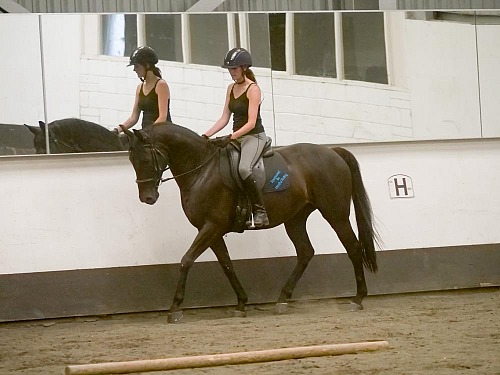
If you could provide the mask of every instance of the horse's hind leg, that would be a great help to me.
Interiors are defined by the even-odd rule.
[[[237,296],[238,303],[236,309],[237,310],[232,313],[236,316],[242,317],[246,315],[245,310],[245,306],[248,299],[247,295],[241,284],[234,271],[232,262],[229,255],[226,245],[222,237],[220,240],[216,241],[211,247],[217,257],[218,261],[221,266],[231,285]]]
[[[340,221],[334,220],[328,220],[345,248],[354,268],[357,290],[356,295],[352,301],[354,310],[363,310],[362,301],[367,294],[367,288],[364,273],[362,257],[362,250],[360,242],[358,241],[349,221],[348,218]]]
[[[299,280],[303,274],[314,254],[314,250],[306,230],[306,221],[311,212],[309,209],[305,209],[293,218],[285,223],[285,228],[288,235],[295,247],[297,255],[297,263],[292,273],[283,287],[276,307],[276,312],[280,313],[285,311],[287,307],[287,302],[291,297],[296,286]]]

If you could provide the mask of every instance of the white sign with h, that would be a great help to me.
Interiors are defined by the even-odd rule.
[[[412,180],[409,176],[402,174],[397,174],[397,175],[390,176],[388,180],[390,196],[392,198],[410,198],[414,197],[414,192]]]

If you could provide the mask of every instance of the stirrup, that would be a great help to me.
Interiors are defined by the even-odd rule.
[[[265,211],[260,215],[265,215],[265,220],[262,221],[259,225],[255,225],[255,222],[254,218],[255,216],[253,212],[251,215],[251,216],[250,220],[246,222],[247,227],[248,229],[252,229],[264,227],[269,225],[269,220],[267,216],[267,214]]]

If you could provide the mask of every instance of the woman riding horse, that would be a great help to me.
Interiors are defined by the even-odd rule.
[[[140,115],[142,111],[142,127],[156,123],[172,122],[170,111],[170,92],[168,84],[162,77],[160,69],[154,65],[159,61],[156,52],[151,48],[146,46],[137,48],[131,55],[128,66],[134,65],[134,70],[142,83],[137,86],[132,114],[129,118],[117,127],[112,130],[116,133],[120,133],[122,126],[127,129],[135,125],[139,119]]]
[[[254,227],[259,228],[269,225],[269,221],[265,207],[262,193],[252,172],[254,166],[258,161],[267,140],[260,114],[261,93],[254,74],[250,68],[252,64],[252,58],[249,52],[243,48],[233,48],[227,52],[222,67],[227,68],[234,82],[228,86],[224,108],[221,116],[213,126],[202,135],[207,139],[223,129],[228,123],[233,113],[233,133],[217,139],[217,144],[222,147],[228,144],[232,141],[239,142],[241,146],[241,158],[239,164],[239,173],[243,181],[243,185],[252,202]],[[247,222],[247,226],[251,226],[251,222]]]

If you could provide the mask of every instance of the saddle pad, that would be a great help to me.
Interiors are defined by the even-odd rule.
[[[265,193],[277,192],[285,190],[290,186],[290,180],[287,166],[283,157],[276,150],[272,156],[264,158],[264,166],[266,178],[262,191]],[[220,153],[220,173],[224,184],[233,191],[240,190],[241,180],[237,183],[234,179],[230,164],[229,157],[223,148]]]
[[[265,184],[262,190],[265,193],[275,192],[287,190],[290,185],[290,180],[287,166],[284,159],[279,152],[275,151],[272,157],[264,158],[264,164],[265,168],[266,180]]]

